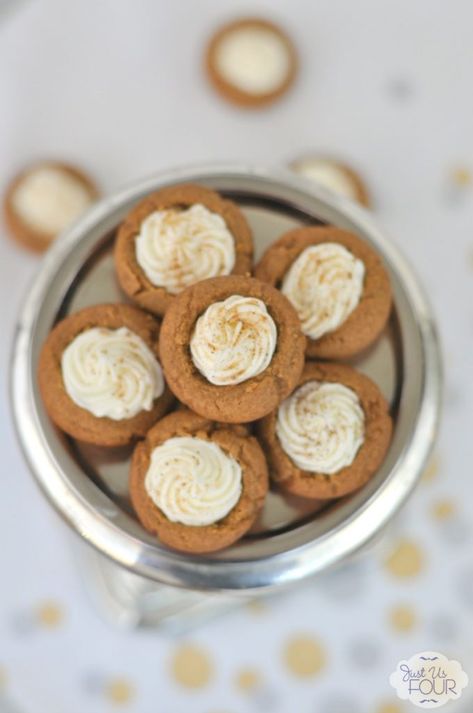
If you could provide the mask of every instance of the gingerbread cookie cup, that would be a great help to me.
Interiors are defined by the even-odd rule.
[[[27,248],[41,253],[46,250],[62,230],[66,228],[86,210],[98,196],[98,190],[92,179],[80,169],[67,163],[52,161],[46,161],[28,166],[12,180],[4,196],[3,209],[6,226],[13,238]]]
[[[127,444],[139,437],[143,437],[151,426],[170,408],[174,398],[164,382],[159,361],[159,322],[151,316],[132,306],[121,304],[104,304],[85,308],[59,322],[50,333],[41,351],[38,370],[39,387],[47,412],[54,423],[72,437],[91,444],[114,447]],[[112,413],[114,417],[94,415],[91,410],[104,409]],[[79,405],[78,400],[88,406]],[[127,412],[135,415],[127,417]]]
[[[350,312],[336,328],[314,339],[307,332],[301,312],[302,329],[307,335],[307,354],[308,358],[339,359],[349,358],[363,351],[376,341],[385,327],[391,311],[392,299],[389,276],[379,256],[367,243],[349,232],[330,226],[314,226],[294,229],[286,233],[266,250],[255,269],[255,277],[283,290],[286,276],[302,253],[317,246],[343,253],[341,264],[339,255],[330,255],[325,264],[314,267],[312,275],[296,282],[296,290],[300,290],[299,296],[305,297],[303,290],[311,289],[318,280],[320,292],[331,287],[328,297],[330,304],[324,305],[318,298],[317,292],[311,296],[311,302],[305,304],[306,318],[319,312],[318,320],[325,320],[331,312],[336,313],[338,309],[337,300],[342,296],[347,284],[347,269],[354,272],[349,277],[355,277],[354,271],[359,267],[364,275],[357,275],[359,296]],[[347,261],[354,263],[346,268]]]
[[[371,197],[365,182],[362,178],[359,173],[346,163],[333,158],[321,156],[307,156],[296,160],[291,163],[290,168],[296,173],[316,182],[335,193],[358,202],[366,207],[372,207],[372,202]]]
[[[365,485],[382,464],[391,440],[392,424],[387,403],[376,384],[366,376],[345,365],[307,362],[296,389],[287,401],[257,424],[257,433],[266,453],[272,478],[284,491],[303,497],[323,500],[337,498],[348,494]],[[298,465],[295,460],[308,462],[312,459],[325,462],[330,473],[305,470]],[[353,457],[352,463],[335,471],[336,463]],[[320,392],[314,397],[315,391],[321,384],[327,393]]]
[[[297,54],[293,43],[284,30],[270,21],[259,18],[245,18],[228,23],[216,32],[208,44],[205,60],[207,74],[216,91],[227,100],[244,108],[257,108],[273,103],[287,92],[295,80],[298,68]]]
[[[132,503],[139,519],[145,529],[158,536],[163,543],[179,551],[191,553],[208,553],[228,547],[244,535],[251,527],[263,506],[268,487],[268,476],[265,458],[256,439],[248,436],[245,427],[223,425],[207,420],[188,410],[180,410],[166,416],[149,431],[145,439],[136,446],[132,459],[129,484]],[[174,459],[169,459],[169,453],[160,459],[160,451],[163,447],[174,454]],[[212,513],[225,512],[224,516],[212,522]],[[216,461],[205,462],[207,449]],[[171,520],[158,505],[156,501],[167,507]],[[205,524],[185,524],[199,520]],[[158,457],[158,464],[153,462]]]
[[[189,288],[175,298],[163,321],[160,339],[160,351],[163,368],[170,387],[179,399],[201,415],[214,420],[232,423],[250,422],[262,417],[278,405],[292,390],[297,383],[303,368],[305,344],[297,315],[287,299],[273,287],[249,277],[227,276],[203,281]],[[196,357],[200,357],[199,364],[214,361],[218,372],[221,364],[224,378],[219,383],[211,382],[195,364]],[[197,335],[200,341],[195,345]]]
[[[118,280],[125,293],[140,306],[158,315],[163,315],[178,293],[190,285],[202,279],[227,274],[250,274],[253,262],[253,244],[251,230],[243,214],[237,205],[208,188],[192,184],[183,184],[162,189],[146,197],[132,209],[119,228],[115,245],[115,263]],[[155,224],[149,224],[154,218]]]

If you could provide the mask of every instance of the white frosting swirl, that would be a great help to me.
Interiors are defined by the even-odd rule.
[[[277,328],[264,303],[257,298],[232,295],[223,301],[212,303],[197,320],[190,343],[192,359],[196,367],[212,384],[219,385],[237,384],[257,376],[269,366],[277,344]]]
[[[242,26],[234,29],[223,35],[217,46],[215,58],[217,70],[223,79],[245,93],[253,95],[269,94],[277,90],[285,81],[290,70],[290,56],[287,46],[279,34],[268,27],[254,26]]]
[[[156,506],[161,510],[170,521],[190,526],[203,526],[212,524],[224,518],[236,506],[242,491],[242,471],[239,463],[226,453],[219,445],[214,442],[192,437],[172,437],[152,451],[148,470],[145,477],[145,488],[148,495]]]
[[[358,200],[358,194],[357,185],[344,168],[335,161],[328,159],[307,158],[294,164],[294,170],[298,173],[316,182],[335,193],[339,194],[354,200]]]
[[[12,196],[12,204],[15,211],[20,218],[34,230],[50,235],[55,236],[61,232],[91,205],[93,199],[87,187],[75,176],[58,167],[45,165],[34,169],[25,175],[18,185]]]
[[[307,247],[296,259],[289,268],[284,278],[281,290],[295,308],[300,318],[303,332],[312,339],[317,339],[341,326],[358,304],[362,295],[365,270],[364,264],[343,246],[336,243],[324,243]]]
[[[116,420],[131,418],[143,410],[151,411],[155,399],[162,395],[165,387],[161,367],[153,353],[141,337],[124,327],[115,330],[99,327],[95,327],[83,331],[71,341],[62,354],[61,365],[63,379],[66,391],[74,403],[98,417],[106,417]]]
[[[279,406],[276,424],[276,433],[283,449],[295,464],[304,471],[331,475],[352,464],[360,447],[364,441],[364,413],[357,395],[353,390],[339,383],[321,382],[313,380],[302,385]]]
[[[156,211],[147,216],[142,223],[135,242],[136,260],[153,285],[165,288],[170,294],[176,294],[190,285],[207,278],[230,274],[235,264],[235,248],[233,236],[222,216],[209,210],[201,204],[195,204],[184,210],[174,208]]]

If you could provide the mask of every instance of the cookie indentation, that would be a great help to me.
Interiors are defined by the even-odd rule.
[[[262,373],[269,365],[275,350],[277,341],[277,328],[264,303],[257,298],[234,295],[223,301],[212,303],[197,321],[190,343],[190,348],[194,364],[210,383],[217,385],[239,384]]]
[[[152,351],[138,335],[124,327],[114,330],[98,327],[84,330],[72,340],[62,354],[61,367],[66,392],[75,403],[97,417],[106,417],[116,420],[131,418],[143,410],[150,411],[156,398],[160,397],[164,390],[164,382],[161,367]]]
[[[322,383],[314,380],[305,383],[279,406],[276,426],[276,432],[284,450],[298,467],[306,471],[331,475],[352,464],[364,440],[364,413],[357,395],[353,390],[339,383]]]
[[[149,466],[145,479],[145,487],[148,494],[157,507],[161,509],[170,521],[192,526],[201,526],[210,525],[224,518],[233,508],[240,498],[242,487],[242,471],[237,461],[224,452],[219,444],[193,437],[184,436],[171,438],[155,448],[151,453]]]
[[[358,305],[362,294],[365,269],[364,264],[342,245],[334,243],[324,243],[308,247],[296,258],[285,275],[281,290],[294,306],[300,318],[303,332],[313,340],[318,339],[327,333],[332,332],[341,326]]]
[[[143,221],[135,241],[136,257],[138,263],[151,283],[156,286],[165,288],[170,294],[177,294],[186,287],[203,279],[230,274],[235,264],[235,249],[233,237],[221,215],[210,211],[201,204],[196,204],[184,209],[166,209],[152,212]]]

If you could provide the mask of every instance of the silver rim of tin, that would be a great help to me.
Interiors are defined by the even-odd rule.
[[[410,494],[426,463],[436,435],[441,403],[441,362],[436,331],[429,303],[413,271],[393,243],[387,239],[370,214],[360,207],[284,170],[262,169],[251,166],[210,165],[185,168],[159,174],[136,183],[99,202],[49,250],[29,291],[18,321],[12,359],[11,390],[14,416],[20,443],[32,471],[49,500],[69,524],[88,542],[114,561],[138,574],[159,582],[195,589],[246,590],[290,583],[323,570],[359,550],[383,528]],[[113,229],[132,204],[146,194],[162,186],[184,181],[200,182],[232,195],[254,195],[260,201],[278,201],[308,219],[312,216],[358,232],[376,247],[390,270],[402,339],[403,376],[398,408],[400,414],[389,454],[379,473],[365,488],[339,505],[320,521],[316,519],[265,539],[239,543],[229,550],[210,556],[190,557],[167,550],[145,534],[133,518],[125,512],[73,463],[64,448],[54,448],[59,437],[44,414],[36,384],[36,364],[40,346],[56,318],[65,295],[76,277],[78,269]]]

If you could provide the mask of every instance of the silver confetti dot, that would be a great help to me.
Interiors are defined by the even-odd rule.
[[[10,627],[13,633],[19,636],[23,636],[31,634],[35,630],[36,626],[36,622],[34,616],[27,612],[15,612],[11,618],[10,623]]]
[[[429,627],[432,635],[435,639],[442,643],[454,641],[458,634],[458,622],[448,614],[444,613],[437,613],[432,619]]]
[[[83,690],[91,695],[98,695],[102,693],[105,687],[106,683],[106,679],[103,675],[98,672],[94,671],[87,672],[82,678],[81,683]]]
[[[327,697],[324,701],[319,704],[318,701],[314,709],[317,713],[360,713],[361,709],[354,699],[355,697],[351,695],[334,693],[333,695]]]
[[[414,87],[412,83],[409,79],[401,77],[396,77],[398,78],[393,78],[388,82],[387,87],[388,91],[392,98],[398,101],[406,101],[412,98],[414,94]]]
[[[315,586],[320,591],[332,599],[341,601],[354,600],[362,594],[365,584],[365,570],[362,564],[358,562],[356,563],[350,563],[335,571],[327,573],[318,579]]]
[[[377,642],[370,640],[359,640],[353,642],[348,648],[348,656],[351,663],[355,667],[361,669],[371,669],[377,664],[381,656],[381,648]]]
[[[473,568],[469,567],[460,573],[457,580],[457,590],[459,594],[461,599],[465,605],[471,609],[473,609]]]

